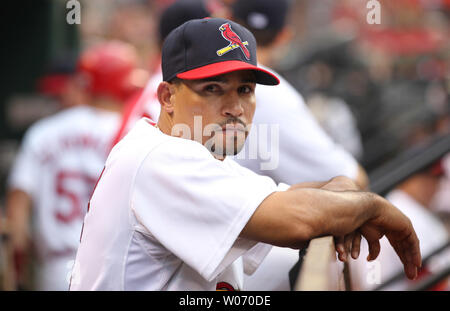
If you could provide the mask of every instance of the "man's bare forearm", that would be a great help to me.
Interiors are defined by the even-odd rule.
[[[341,240],[337,245],[341,260],[345,260],[346,254],[345,246],[350,252],[350,242],[355,243],[352,247],[352,256],[358,257],[361,234],[367,240],[371,259],[375,259],[380,251],[379,239],[385,235],[404,265],[405,274],[411,279],[416,278],[418,269],[421,265],[421,257],[419,241],[410,220],[398,209],[383,198],[374,193],[359,191],[355,184],[344,177],[336,177],[324,185],[316,184],[309,185],[317,188],[306,188],[305,184],[294,186],[283,192],[276,192],[268,196],[258,207],[241,233],[243,237],[279,246],[298,248],[304,247],[309,240],[320,236],[331,235]]]
[[[258,208],[242,232],[241,236],[280,246],[285,246],[297,248],[302,246],[311,239],[319,236],[328,235],[340,236],[351,232],[376,215],[377,209],[377,195],[368,192],[350,191],[341,191],[337,192],[320,189],[298,187],[282,192],[277,192],[266,198]]]
[[[304,189],[304,193],[297,195],[299,202],[295,202],[299,207],[301,214],[308,215],[308,211],[314,210],[308,220],[309,226],[313,229],[309,238],[326,235],[342,236],[351,232],[359,228],[362,224],[376,216],[379,208],[379,197],[374,193],[358,191],[332,191],[321,189]],[[304,203],[300,202],[301,199]]]

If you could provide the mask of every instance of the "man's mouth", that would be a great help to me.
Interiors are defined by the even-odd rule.
[[[245,128],[242,124],[236,123],[238,124],[227,124],[223,126],[222,127],[222,131],[225,132],[245,132],[246,129]]]

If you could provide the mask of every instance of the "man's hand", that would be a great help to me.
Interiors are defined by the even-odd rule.
[[[340,260],[345,261],[350,253],[355,260],[359,255],[361,236],[365,237],[369,244],[370,255],[368,259],[373,260],[378,256],[380,247],[379,239],[386,235],[404,265],[406,275],[410,278],[414,278],[417,274],[417,268],[421,266],[419,242],[409,219],[385,199],[374,193],[361,191],[352,180],[344,177],[337,177],[327,182],[312,182],[293,185],[286,191],[275,192],[265,198],[253,214],[241,233],[241,237],[283,247],[302,248],[311,239],[326,235],[331,235],[335,237],[336,247]]]
[[[373,218],[365,223],[358,229],[343,236],[335,237],[335,245],[339,260],[346,261],[349,253],[355,259],[359,258],[361,239],[361,234],[368,241],[369,249],[369,255],[367,260],[371,261],[376,259],[380,252],[380,245],[379,240],[385,235],[396,252],[403,264],[405,273],[409,279],[414,279],[417,275],[417,271],[421,266],[421,257],[419,245],[419,241],[413,228],[411,221],[399,210],[383,198],[376,196],[376,203],[379,207],[378,209],[379,213]],[[321,188],[325,190],[338,191],[360,191],[359,187],[351,179],[340,176],[332,179]]]
[[[334,191],[359,191],[361,190],[357,184],[351,179],[347,177],[343,176],[338,176],[333,178],[324,184],[320,189]]]
[[[422,266],[419,241],[413,228],[411,221],[399,210],[383,198],[379,197],[380,202],[380,211],[377,216],[362,225],[360,231],[367,241],[369,246],[369,254],[367,260],[372,260],[376,259],[380,251],[379,239],[385,235],[396,252],[403,264],[405,273],[409,279],[413,279],[417,277],[418,268]]]
[[[361,239],[362,239],[360,231],[354,231],[344,236],[336,237],[334,238],[335,244],[335,248],[338,253],[338,258],[342,261],[346,261],[348,257],[348,254],[351,254],[352,258],[355,259],[359,258]],[[324,190],[337,191],[361,191],[360,187],[351,179],[344,176],[338,176],[333,178],[323,186],[320,188]]]

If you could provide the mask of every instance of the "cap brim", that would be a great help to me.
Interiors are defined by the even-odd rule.
[[[211,64],[200,67],[181,73],[177,74],[177,77],[181,79],[190,80],[203,79],[235,71],[244,70],[252,70],[255,74],[256,79],[255,83],[266,85],[278,85],[280,82],[278,78],[273,74],[268,71],[248,63],[241,61],[234,60],[230,60]]]

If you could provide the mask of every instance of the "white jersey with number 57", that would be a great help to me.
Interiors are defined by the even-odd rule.
[[[54,257],[70,255],[74,256],[79,243],[80,233],[89,198],[100,174],[109,151],[111,140],[117,129],[119,122],[118,114],[86,106],[67,109],[35,123],[27,132],[9,177],[9,188],[22,190],[32,198],[33,206],[33,222],[35,231],[32,236],[38,256],[44,263]]]

